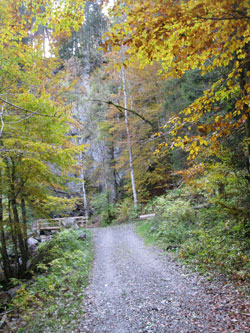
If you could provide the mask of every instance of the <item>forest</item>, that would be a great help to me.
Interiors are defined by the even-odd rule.
[[[104,226],[135,221],[142,214],[155,214],[138,225],[138,232],[149,240],[156,243],[199,271],[223,276],[248,291],[250,278],[250,27],[250,6],[247,0],[196,1],[126,0],[109,1],[105,0],[87,1],[73,0],[1,0],[0,5],[0,76],[0,277],[2,289],[13,287],[21,279],[28,279],[35,273],[46,271],[50,255],[55,259],[53,250],[48,256],[42,247],[34,256],[29,243],[37,220],[81,216],[91,225]],[[80,251],[77,244],[78,231],[66,232],[62,235],[56,235],[58,243]],[[21,309],[27,309],[29,302],[23,290],[18,302]],[[86,266],[90,265],[92,250],[88,250]]]

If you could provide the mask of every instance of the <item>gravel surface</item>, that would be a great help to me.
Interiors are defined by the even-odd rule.
[[[85,303],[86,315],[80,327],[80,332],[99,333],[107,332],[111,333],[154,332],[160,333],[173,332],[177,333],[188,332],[249,332],[248,328],[240,321],[231,318],[232,308],[227,301],[223,300],[223,288],[214,287],[198,275],[189,272],[178,263],[170,259],[170,257],[158,250],[145,246],[143,240],[135,234],[132,224],[112,227],[94,229],[96,256],[93,272],[92,282],[88,288]]]

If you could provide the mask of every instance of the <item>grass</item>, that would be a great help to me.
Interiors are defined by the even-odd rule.
[[[83,232],[82,230],[74,230],[65,230],[57,234],[51,241],[41,244],[34,258],[32,264],[36,274],[32,283],[24,283],[12,303],[12,308],[14,315],[19,314],[17,324],[15,328],[15,332],[37,332],[67,332],[76,331],[83,317],[84,313],[82,302],[89,277],[89,273],[93,259],[93,252],[91,235],[89,231],[83,230],[88,235],[84,240],[78,240],[79,235]]]
[[[145,240],[145,244],[150,244],[157,243],[157,239],[156,235],[152,232],[150,232],[151,227],[152,225],[152,221],[148,220],[146,221],[138,221],[136,225],[136,229],[138,234]]]

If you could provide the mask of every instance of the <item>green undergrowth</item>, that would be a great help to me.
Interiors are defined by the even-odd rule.
[[[102,193],[96,194],[92,199],[92,205],[94,210],[94,214],[93,219],[95,220],[97,219],[101,226],[106,226],[114,224],[120,224],[126,222],[132,222],[138,216],[139,207],[136,209],[134,206],[133,200],[130,198],[125,198],[121,201],[116,203],[110,201],[110,194],[111,196],[110,190]]]
[[[250,281],[250,242],[248,222],[239,216],[235,217],[230,212],[215,204],[212,199],[209,203],[202,195],[192,194],[188,188],[180,190],[174,190],[165,196],[157,197],[147,205],[145,212],[156,212],[156,217],[149,220],[138,222],[137,227],[138,233],[146,239],[146,242],[156,243],[168,251],[175,252],[177,256],[200,271],[212,275],[218,273],[240,283]]]
[[[84,230],[87,236],[84,240],[79,240],[78,237],[84,231],[68,229],[61,232],[54,236],[52,240],[41,244],[32,261],[32,266],[36,273],[34,280],[30,283],[23,284],[17,295],[14,299],[12,306],[14,313],[19,313],[19,326],[16,332],[68,332],[77,330],[79,323],[83,316],[84,312],[82,305],[82,300],[84,296],[84,288],[87,287],[89,274],[93,257],[92,241],[90,232]]]

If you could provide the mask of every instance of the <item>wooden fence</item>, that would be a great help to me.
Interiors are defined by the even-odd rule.
[[[41,230],[45,231],[49,231],[58,230],[62,229],[67,223],[66,221],[70,219],[72,221],[73,219],[73,222],[71,222],[68,224],[72,223],[72,226],[85,227],[87,222],[86,217],[82,216],[78,216],[79,217],[54,218],[56,219],[41,219],[36,221],[36,224],[35,229],[41,231]]]

